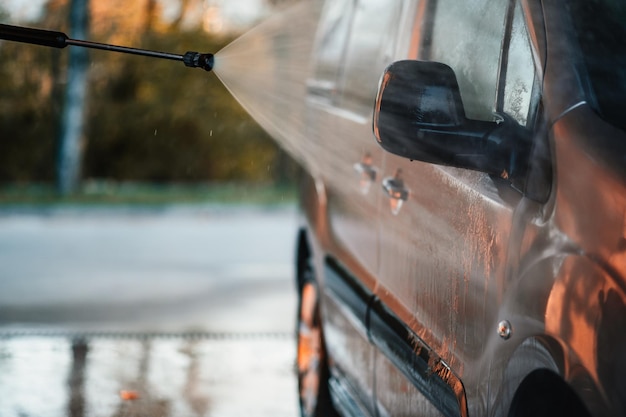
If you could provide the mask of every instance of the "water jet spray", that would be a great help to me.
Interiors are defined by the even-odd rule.
[[[210,53],[202,53],[189,51],[182,55],[136,48],[72,39],[68,37],[65,33],[60,32],[16,26],[0,24],[0,39],[63,49],[68,46],[75,46],[130,54],[150,57],[170,60],[181,61],[188,67],[197,68],[201,68],[207,71],[212,71],[214,64],[214,55]]]

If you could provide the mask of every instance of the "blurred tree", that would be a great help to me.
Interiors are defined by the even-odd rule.
[[[87,87],[88,51],[84,48],[73,47],[69,51],[69,60],[66,90],[59,137],[59,150],[57,166],[57,184],[59,191],[63,196],[75,192],[79,184],[81,172],[82,152],[84,139],[83,134]],[[70,6],[70,13],[69,20],[70,24],[69,37],[75,39],[88,39],[88,0],[72,0]]]
[[[303,1],[301,0],[266,0],[266,1],[270,6],[275,7],[280,7],[297,3],[298,2]]]
[[[0,45],[0,181],[15,181],[24,182],[43,179],[53,182],[55,175],[55,135],[59,117],[58,94],[60,85],[55,75],[59,70],[59,51],[46,48],[4,41]],[[67,20],[67,17],[59,18],[57,6],[58,1],[51,0],[47,7],[49,20],[57,25]]]
[[[85,106],[83,178],[146,181],[234,181],[274,182],[294,178],[295,166],[261,128],[253,121],[212,73],[186,68],[181,63],[91,50],[87,78],[89,93]],[[54,141],[61,114],[61,103],[70,71],[65,57],[74,47],[59,50],[2,41],[0,45],[0,181],[53,181],[55,176],[54,163]],[[208,34],[201,29],[202,19],[192,19],[199,3],[195,0],[181,1],[180,17],[170,16],[165,21],[159,1],[149,15],[150,0],[131,2],[124,0],[109,0],[105,2],[89,2],[90,39],[95,41],[179,53],[190,50],[217,52],[233,39]],[[68,21],[69,0],[49,0],[44,19],[33,26],[69,32]]]
[[[149,33],[153,28],[153,26],[157,18],[157,0],[146,0],[145,7],[145,14],[143,28],[144,33]]]

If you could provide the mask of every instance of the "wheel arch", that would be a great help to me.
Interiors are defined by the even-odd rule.
[[[590,417],[589,412],[580,397],[570,385],[557,373],[547,368],[539,368],[530,372],[522,381],[514,395],[507,416],[512,417],[525,417],[529,416],[540,417],[548,417],[560,415],[566,415],[572,417]]]
[[[489,415],[516,417],[524,414],[515,410],[535,396],[539,398],[560,399],[575,398],[580,406],[576,409],[586,411],[572,416],[611,416],[611,402],[606,391],[607,387],[596,365],[598,352],[590,348],[580,349],[583,343],[595,348],[599,336],[602,332],[601,323],[609,326],[606,312],[602,312],[602,305],[596,301],[599,295],[616,288],[604,271],[590,258],[566,251],[556,251],[551,255],[531,265],[509,289],[498,316],[511,322],[513,334],[509,341],[494,337],[490,349],[492,358],[490,376],[491,405]],[[579,323],[583,323],[594,332],[589,332],[587,341],[581,336]],[[542,379],[550,380],[550,384],[542,385]],[[612,331],[616,325],[610,325]]]
[[[590,404],[594,404],[594,410],[604,417],[602,397],[589,373],[570,356],[560,341],[544,334],[527,338],[517,346],[507,363],[503,374],[502,383],[498,391],[493,409],[489,415],[511,417],[568,415],[576,417],[587,417],[591,416],[588,410]],[[577,410],[574,412],[555,412],[562,409],[567,410]]]

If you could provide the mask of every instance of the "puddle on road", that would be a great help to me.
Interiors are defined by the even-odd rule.
[[[21,336],[0,338],[0,415],[4,417],[85,417],[90,416],[115,417],[128,416],[173,417],[196,416],[232,417],[244,416],[276,417],[297,415],[297,393],[294,369],[295,343],[292,337],[228,337],[208,338],[162,337],[134,338],[95,337],[77,338],[58,336]]]

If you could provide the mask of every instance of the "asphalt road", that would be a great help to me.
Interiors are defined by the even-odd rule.
[[[295,208],[262,209],[247,207],[176,207],[165,210],[91,209],[69,209],[0,214],[0,416],[51,416],[296,416],[297,402],[294,368],[295,348],[293,334],[295,302],[292,265],[296,232]]]

